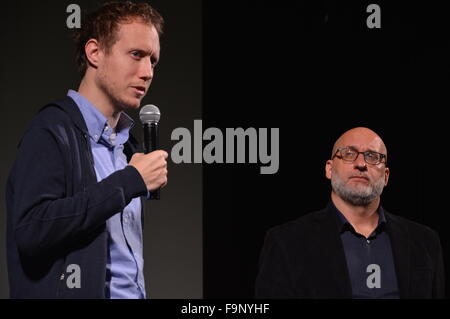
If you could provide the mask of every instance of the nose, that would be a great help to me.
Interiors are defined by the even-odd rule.
[[[367,163],[366,163],[364,158],[364,154],[360,153],[359,153],[357,157],[353,163],[355,169],[357,169],[361,171],[363,171],[367,170]]]
[[[151,58],[141,59],[141,63],[139,71],[139,78],[147,82],[148,81],[150,81],[153,77],[153,66],[150,59]]]

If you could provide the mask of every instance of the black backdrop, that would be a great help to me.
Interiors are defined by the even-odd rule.
[[[448,167],[447,118],[449,78],[449,56],[448,8],[431,2],[391,1],[387,3],[377,1],[381,8],[381,29],[368,29],[366,25],[366,8],[372,1],[313,1],[203,1],[203,127],[225,127],[280,127],[280,169],[276,175],[260,175],[258,165],[230,164],[204,165],[204,297],[209,298],[252,298],[258,259],[266,231],[273,226],[322,208],[327,204],[330,194],[329,182],[324,176],[324,166],[334,142],[341,133],[355,126],[367,126],[378,132],[387,145],[391,172],[390,182],[382,196],[382,204],[389,211],[432,227],[440,233],[448,275],[450,265],[447,199]]]

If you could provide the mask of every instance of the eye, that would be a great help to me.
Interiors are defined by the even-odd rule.
[[[355,152],[351,150],[343,150],[342,154],[344,158],[352,158],[355,154]]]
[[[375,161],[381,160],[380,159],[380,154],[376,153],[370,152],[368,155],[370,159],[374,160]]]
[[[369,152],[368,151],[367,156],[368,158],[373,159],[378,159],[378,155],[377,153]]]
[[[137,50],[131,52],[131,53],[134,58],[138,58],[138,59],[142,58],[142,53],[139,51],[135,51]]]

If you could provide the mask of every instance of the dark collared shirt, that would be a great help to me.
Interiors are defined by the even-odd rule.
[[[340,230],[340,235],[343,245],[347,263],[348,270],[351,282],[353,298],[379,298],[392,299],[399,298],[399,294],[396,273],[390,240],[389,236],[385,230],[386,220],[383,208],[380,206],[378,210],[378,226],[368,238],[356,232],[352,225],[348,221],[342,213],[331,203],[332,208],[336,213],[338,217]]]

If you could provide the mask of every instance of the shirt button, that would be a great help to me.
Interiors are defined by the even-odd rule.
[[[367,240],[367,244],[370,244],[370,240],[368,238]]]

